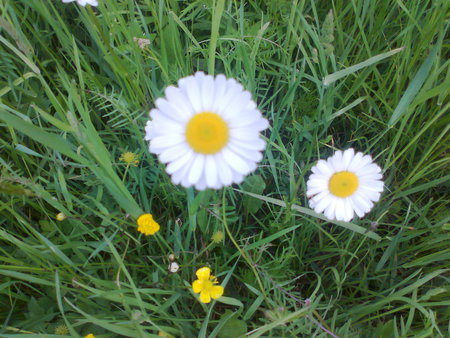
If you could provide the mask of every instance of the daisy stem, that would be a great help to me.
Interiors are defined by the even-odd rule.
[[[236,241],[231,232],[228,226],[226,218],[225,205],[225,190],[223,191],[222,202],[222,210],[223,220],[222,220],[226,231],[231,240],[241,255],[246,261],[252,270],[255,276],[262,293],[264,297],[266,303],[269,308],[272,308],[270,303],[265,292],[265,290],[263,284],[257,271],[253,263],[242,248],[239,245]]]

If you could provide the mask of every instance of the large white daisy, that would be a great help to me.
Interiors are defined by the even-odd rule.
[[[343,152],[337,150],[334,155],[325,160],[319,160],[317,164],[311,169],[313,173],[309,178],[307,182],[307,195],[310,199],[308,204],[318,213],[324,213],[328,219],[348,222],[354,217],[354,213],[360,217],[362,217],[372,209],[373,203],[378,201],[383,190],[383,185],[381,171],[380,167],[373,162],[371,156],[358,152],[355,154],[354,150],[351,148]]]
[[[88,4],[92,6],[98,6],[98,4],[97,0],[62,0],[63,3],[67,3],[75,1],[80,5],[84,7],[85,6]]]
[[[243,181],[244,176],[255,170],[262,157],[261,151],[265,149],[265,141],[260,138],[260,132],[268,128],[269,124],[258,109],[249,92],[233,79],[228,79],[223,75],[211,76],[198,71],[194,76],[185,77],[178,81],[178,86],[168,86],[165,91],[165,98],[158,98],[155,103],[156,107],[150,111],[150,120],[145,127],[146,134],[145,139],[149,141],[150,152],[157,154],[161,163],[167,163],[166,170],[171,176],[173,184],[180,184],[185,187],[194,186],[199,190],[210,188],[216,189]]]

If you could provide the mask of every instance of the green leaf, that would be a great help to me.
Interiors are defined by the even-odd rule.
[[[361,69],[372,65],[393,55],[403,50],[405,47],[401,47],[372,57],[362,62],[331,74],[327,75],[323,80],[323,84],[326,86],[340,79],[356,72]]]
[[[222,326],[218,333],[218,338],[234,338],[239,337],[245,334],[247,330],[247,325],[245,321],[237,319],[237,315],[231,311],[232,310],[227,309],[224,314],[222,314],[221,318],[218,325],[219,325],[223,322]]]
[[[266,185],[263,179],[260,175],[255,175],[248,177],[243,185],[243,190],[250,193],[261,195],[265,189]],[[263,202],[263,201],[257,198],[253,197],[249,195],[245,195],[243,199],[243,206],[246,214],[255,213],[259,210]]]
[[[414,78],[411,82],[401,99],[393,113],[388,123],[389,127],[392,127],[406,112],[408,108],[420,89],[427,78],[430,72],[432,66],[435,60],[439,45],[436,44],[417,72]]]
[[[390,338],[395,336],[394,333],[394,322],[395,321],[391,320],[387,322],[387,323],[379,325],[376,331],[378,331],[377,332],[376,336],[380,338]]]
[[[41,128],[37,127],[32,124],[9,113],[3,110],[0,110],[0,120],[4,120],[8,124],[15,129],[23,133],[33,139],[69,157],[82,164],[87,164],[87,161],[83,157],[76,154],[73,150],[75,147],[64,139],[60,137],[50,133],[46,132]]]

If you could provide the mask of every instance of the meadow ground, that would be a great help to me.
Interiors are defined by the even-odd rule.
[[[449,265],[448,152],[449,106],[447,98],[450,83],[448,53],[448,2],[444,0],[403,1],[221,0],[99,0],[98,8],[55,0],[0,0],[0,203],[0,337],[77,335],[148,337],[162,335],[180,337],[312,337],[436,337],[449,335]],[[144,128],[157,97],[163,96],[165,87],[198,70],[233,77],[249,90],[271,127],[263,133],[268,145],[258,169],[240,185],[202,192],[173,185],[157,157],[149,153]],[[382,168],[385,188],[380,200],[365,218],[348,223],[326,221],[309,209],[305,183],[316,160],[350,147],[371,155]],[[224,287],[224,296],[209,304],[200,303],[190,288],[197,268],[208,265]],[[150,211],[162,227],[155,236],[144,236],[136,230],[136,217]],[[125,151],[138,154],[138,163],[127,163],[119,158]],[[169,272],[168,266],[173,259],[181,266],[176,273]],[[60,212],[67,218],[56,220]]]

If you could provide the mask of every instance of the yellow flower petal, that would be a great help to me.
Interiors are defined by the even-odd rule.
[[[193,292],[196,293],[200,293],[202,291],[203,287],[203,281],[199,280],[195,280],[192,284]]]
[[[200,301],[204,303],[210,303],[211,299],[210,292],[207,290],[202,290],[200,294]]]
[[[138,227],[137,230],[142,233],[146,235],[153,235],[160,230],[160,225],[154,220],[152,215],[148,213],[140,216],[137,220]]]
[[[196,273],[197,278],[200,280],[209,280],[210,275],[211,271],[210,268],[206,267],[201,267],[203,268],[198,269]]]
[[[217,286],[212,286],[209,291],[211,296],[213,299],[217,299],[221,297],[222,296],[224,292],[224,288],[222,286],[216,285]]]

